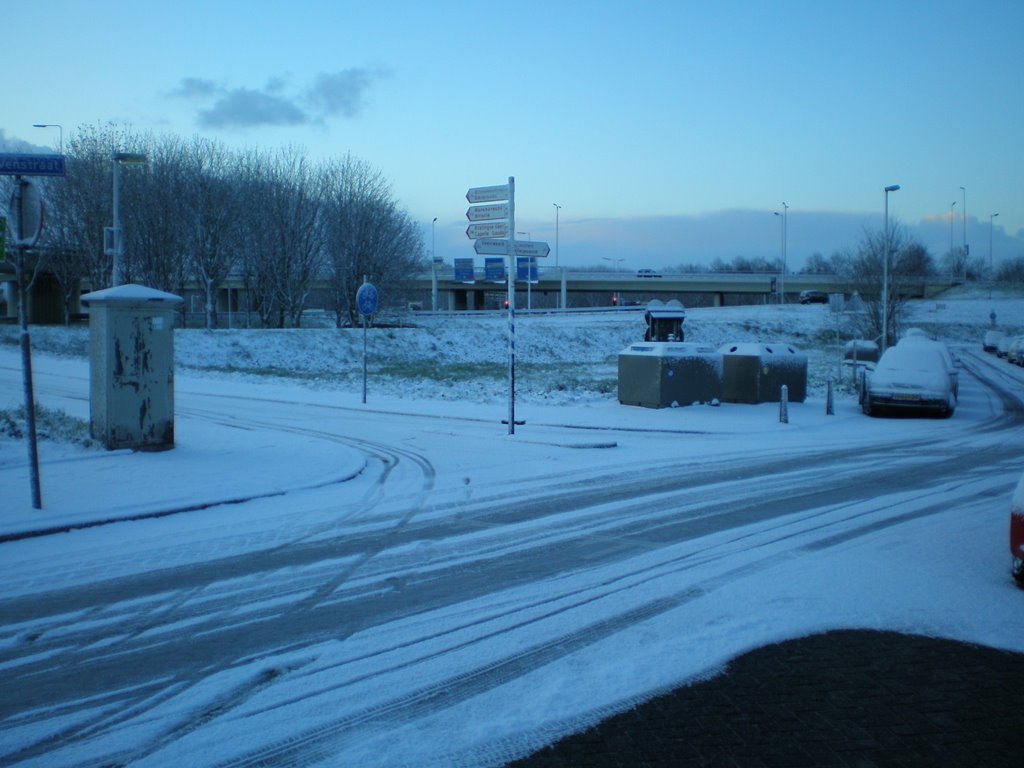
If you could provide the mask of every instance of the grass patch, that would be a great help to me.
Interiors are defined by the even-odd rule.
[[[100,446],[90,435],[89,422],[71,416],[63,411],[36,406],[36,439],[75,444],[89,448]],[[0,410],[0,436],[24,440],[27,436],[26,409],[22,406],[14,410]]]

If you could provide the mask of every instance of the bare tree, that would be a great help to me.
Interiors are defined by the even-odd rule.
[[[255,306],[264,325],[300,325],[302,311],[314,279],[319,276],[323,250],[321,190],[318,177],[304,154],[295,148],[288,148],[271,155],[251,151],[245,158],[246,209],[247,213],[245,272],[254,296]]]
[[[205,288],[205,316],[207,329],[217,327],[216,291],[227,278],[242,253],[242,183],[240,175],[235,172],[235,160],[229,151],[221,145],[197,136],[185,150],[186,190],[183,196],[185,227],[184,238],[185,250],[188,255],[190,272]]]
[[[334,297],[337,325],[357,324],[355,295],[365,276],[385,291],[397,292],[412,273],[426,267],[423,243],[415,224],[404,210],[399,208],[383,175],[365,162],[348,155],[343,159],[328,165],[323,172],[328,277]]]
[[[843,266],[842,274],[856,289],[867,308],[859,330],[864,338],[882,338],[883,312],[886,312],[887,347],[898,338],[907,299],[918,292],[920,279],[934,272],[932,257],[920,243],[908,239],[902,226],[897,222],[890,225],[890,262],[888,272],[889,286],[884,307],[883,299],[885,232],[866,231],[856,251],[837,259]]]

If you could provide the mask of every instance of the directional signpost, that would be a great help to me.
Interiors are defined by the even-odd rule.
[[[471,206],[467,209],[466,216],[471,221],[481,221],[504,220],[510,219],[510,203],[498,203],[500,204],[479,205]]]
[[[470,222],[495,222],[491,225],[471,224],[467,229],[467,237],[475,240],[474,249],[478,255],[503,256],[507,258],[507,266],[502,277],[507,284],[508,330],[508,369],[509,393],[507,425],[510,436],[515,433],[515,282],[514,277],[515,237],[515,190],[514,177],[510,176],[507,184],[502,184],[471,188],[466,193],[466,200],[472,204],[467,210],[466,215]],[[486,259],[485,264],[485,278],[496,273],[496,259]]]
[[[507,238],[509,233],[507,222],[501,221],[487,222],[470,224],[466,231],[467,236],[471,239],[494,238]]]
[[[510,184],[473,188],[467,191],[466,198],[469,203],[479,203],[512,200]]]

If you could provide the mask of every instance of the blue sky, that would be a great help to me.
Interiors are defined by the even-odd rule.
[[[782,201],[788,202],[788,255],[793,269],[809,254],[854,246],[864,227],[881,228],[884,185],[899,183],[903,189],[890,196],[890,211],[939,257],[948,249],[953,200],[955,245],[961,242],[964,186],[971,255],[988,255],[990,214],[999,212],[992,234],[995,259],[1024,255],[1024,154],[1020,150],[1024,103],[1019,46],[1024,36],[1024,2],[1002,2],[516,2],[187,2],[49,0],[35,3],[1,0],[7,68],[0,124],[1,137],[57,148],[57,129],[32,129],[32,123],[61,123],[66,137],[80,124],[125,121],[137,129],[216,138],[233,147],[299,144],[317,158],[350,153],[375,165],[391,180],[396,197],[423,226],[429,251],[433,218],[437,255],[449,259],[474,255],[465,233],[466,188],[517,179],[517,229],[551,242],[554,263],[555,207],[559,203],[559,257],[566,266],[622,257],[625,268],[779,254]]]

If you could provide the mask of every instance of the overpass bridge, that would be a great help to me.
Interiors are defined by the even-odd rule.
[[[761,295],[767,298],[775,295],[782,281],[777,273],[649,273],[576,270],[552,267],[539,269],[535,282],[517,281],[517,306],[526,306],[531,294],[545,297],[544,304],[563,308],[569,306],[569,294],[605,294],[610,305],[614,296],[625,302],[655,295],[659,298],[681,298],[696,294],[710,295],[714,306],[723,306],[727,294]],[[427,272],[412,277],[412,287],[418,296],[429,292],[432,298],[430,308],[451,311],[494,308],[489,305],[503,300],[506,282],[489,280],[482,269],[475,270],[473,282],[456,280],[452,267],[439,266],[434,273]],[[801,291],[810,290],[850,295],[860,287],[853,282],[837,275],[786,274],[783,285],[787,300],[795,302]],[[932,298],[956,283],[948,278],[932,277],[903,278],[899,284],[905,296],[913,298]]]

